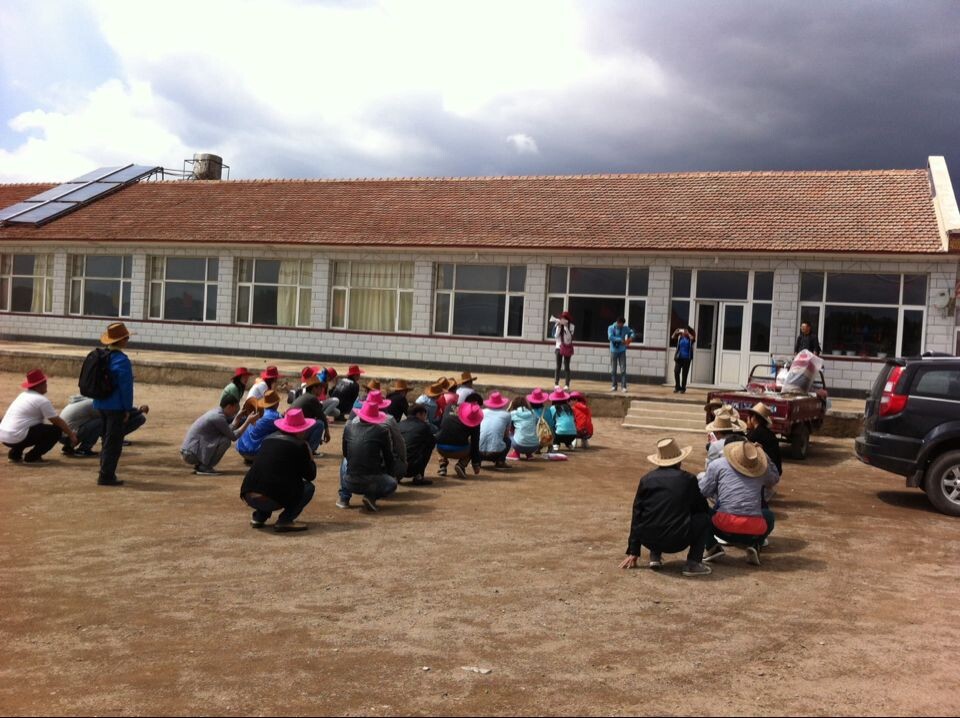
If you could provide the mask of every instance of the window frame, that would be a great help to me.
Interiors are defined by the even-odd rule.
[[[217,303],[219,299],[219,257],[191,257],[160,255],[152,255],[147,257],[147,316],[149,320],[172,321],[183,321],[193,323],[217,323]],[[166,319],[166,286],[167,282],[201,285],[203,289],[203,307],[201,320],[177,319]],[[170,259],[200,260],[204,261],[204,280],[195,280],[179,279],[171,280],[167,278],[168,263]],[[217,289],[217,298],[213,305],[214,318],[208,318],[209,308],[209,288],[212,286]],[[159,298],[160,316],[153,316],[153,299],[155,288],[159,287]],[[154,274],[154,262],[158,260],[162,260],[163,276],[158,279]],[[210,261],[217,262],[217,269],[215,279],[210,279]]]
[[[132,304],[132,274],[133,254],[68,254],[68,292],[67,297],[68,315],[86,317],[104,317],[131,318]],[[119,306],[117,315],[91,314],[87,313],[86,302],[86,285],[88,280],[107,281],[119,281]],[[90,257],[98,258],[115,257],[121,260],[121,269],[119,277],[111,277],[87,274],[88,261]],[[79,287],[79,309],[73,306],[74,286]],[[129,303],[126,314],[123,310],[124,287],[126,284]],[[81,275],[77,276],[75,272],[75,265],[78,258],[82,263]]]
[[[504,288],[498,291],[488,290],[457,289],[457,267],[462,266],[479,266],[473,262],[453,262],[435,262],[433,269],[433,298],[431,334],[446,337],[459,337],[489,339],[518,339],[523,337],[524,315],[526,304],[527,265],[519,263],[479,263],[480,266],[502,267],[506,269],[506,279]],[[457,294],[496,295],[505,296],[503,315],[500,319],[500,333],[495,336],[472,334],[457,334],[453,333]],[[520,332],[516,334],[509,334],[512,299],[516,297],[521,298],[521,317]],[[438,299],[442,295],[447,296],[447,331],[438,330],[436,326]],[[522,268],[524,273],[521,290],[511,290],[511,283],[513,268]],[[452,281],[450,288],[441,288],[439,278],[444,266],[452,267]]]
[[[571,297],[589,299],[623,299],[623,307],[620,315],[627,319],[626,324],[642,337],[634,342],[638,346],[644,346],[647,342],[646,322],[650,291],[649,282],[650,265],[634,266],[589,266],[588,269],[609,269],[626,271],[624,294],[592,294],[570,291],[570,273],[572,269],[585,268],[578,265],[565,264],[547,266],[547,286],[546,305],[548,315],[551,300],[562,299],[563,312],[569,310]],[[647,274],[647,290],[645,295],[631,294],[631,273],[635,270],[644,270]],[[561,267],[566,269],[565,293],[550,292],[550,271]],[[639,329],[635,326],[630,315],[631,303],[642,302],[643,308],[643,318]],[[578,343],[590,346],[603,346],[608,344],[608,340],[598,341],[586,341],[578,338]],[[549,315],[545,319],[544,339],[552,340]]]
[[[7,285],[6,290],[0,298],[0,312],[12,314],[53,314],[54,253],[0,253],[0,285],[4,279]],[[39,280],[43,283],[43,305],[38,313],[31,310],[25,311],[13,309],[13,290],[14,280],[28,278],[35,282]],[[18,274],[15,269],[16,257],[33,256],[34,264],[33,274]],[[38,258],[43,258],[45,273],[39,275],[36,270]]]
[[[312,323],[312,309],[314,266],[313,259],[291,259],[260,257],[236,258],[234,274],[235,285],[232,308],[233,323],[246,326],[255,326],[297,328],[310,327]],[[293,324],[260,324],[253,322],[255,290],[256,286],[269,287],[294,287],[296,292],[295,320]],[[281,264],[293,261],[298,262],[297,284],[263,282],[256,279],[257,262],[277,262]],[[242,289],[248,289],[247,316],[245,320],[241,320],[238,315],[239,311],[240,295]],[[304,291],[308,292],[306,306],[311,309],[307,323],[300,323],[304,308],[303,295]],[[245,262],[250,262],[250,281],[244,281],[241,278]],[[309,281],[305,283],[305,267],[309,267]]]
[[[351,294],[354,289],[369,289],[387,292],[392,290],[396,295],[396,299],[393,323],[392,333],[407,334],[413,334],[413,311],[415,295],[415,279],[416,263],[412,261],[398,261],[393,263],[399,265],[410,264],[411,287],[400,287],[400,278],[403,274],[402,270],[398,275],[398,282],[396,287],[352,287],[352,272],[354,263],[368,260],[347,260],[331,260],[329,275],[330,279],[328,313],[328,321],[330,329],[365,332],[377,332],[381,330],[369,329],[350,329]],[[411,306],[410,326],[406,329],[400,329],[401,295],[409,295]],[[343,299],[343,320],[341,324],[335,323],[335,300],[337,293],[342,293]],[[346,273],[347,281],[346,285],[337,283],[337,264],[347,266]]]

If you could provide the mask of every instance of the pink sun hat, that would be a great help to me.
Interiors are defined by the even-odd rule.
[[[368,403],[376,405],[378,410],[387,408],[391,405],[390,401],[384,399],[381,391],[377,390],[372,390],[367,394],[364,404]]]
[[[311,429],[316,423],[316,419],[305,418],[301,409],[290,409],[281,420],[279,419],[274,422],[275,427],[283,432],[295,434]]]
[[[526,397],[528,401],[532,404],[543,404],[549,399],[549,395],[546,394],[542,389],[538,387],[530,394]]]
[[[574,391],[569,394],[570,399],[584,399],[584,395],[580,392],[578,391]]]
[[[494,410],[501,409],[509,404],[509,400],[500,393],[494,390],[483,404],[487,407]]]
[[[478,405],[471,402],[460,405],[457,412],[460,420],[466,427],[473,428],[478,426],[482,423],[484,412]]]
[[[380,411],[381,406],[376,403],[367,401],[363,404],[357,414],[360,421],[372,424],[383,424],[387,419],[387,415]],[[385,403],[389,405],[390,401]]]
[[[559,402],[568,401],[570,398],[570,394],[561,390],[555,390],[548,397],[551,402]]]

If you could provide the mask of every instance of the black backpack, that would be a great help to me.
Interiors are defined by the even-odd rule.
[[[113,394],[114,388],[110,372],[110,350],[103,348],[98,348],[91,351],[84,360],[80,373],[78,385],[80,393],[84,396],[95,399],[107,399]]]

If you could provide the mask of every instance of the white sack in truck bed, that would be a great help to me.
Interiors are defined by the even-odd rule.
[[[808,350],[804,350],[796,355],[782,384],[781,394],[806,394],[810,392],[816,378],[823,366],[823,360]]]

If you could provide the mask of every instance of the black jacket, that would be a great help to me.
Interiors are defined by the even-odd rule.
[[[392,416],[399,424],[407,413],[409,409],[409,402],[407,398],[407,392],[403,391],[396,391],[387,395],[386,399],[390,401],[390,405],[384,412]]]
[[[347,461],[347,471],[350,476],[361,476],[385,474],[394,475],[394,458],[389,430],[382,424],[372,424],[361,421],[357,422],[350,420],[344,428],[342,442],[342,452]]]
[[[415,418],[408,418],[398,423],[398,427],[404,439],[408,466],[419,466],[422,460],[431,453],[436,443],[433,430],[430,424]]]
[[[469,428],[462,423],[455,410],[444,414],[439,432],[436,437],[436,444],[441,445],[461,446],[470,445],[470,460],[473,465],[479,465],[481,461],[479,449],[480,433],[480,426]]]
[[[764,450],[768,458],[776,467],[779,474],[782,474],[782,460],[780,448],[780,443],[775,434],[767,426],[761,426],[756,429],[752,430],[747,434],[747,438],[752,442],[758,443]]]
[[[343,417],[349,416],[359,395],[360,388],[359,383],[347,378],[341,378],[330,393],[330,397],[339,399],[338,409]]]
[[[315,419],[326,427],[327,425],[327,418],[323,411],[323,406],[319,399],[312,393],[306,392],[297,397],[290,406],[290,408],[296,408],[301,410],[305,418]]]
[[[708,513],[707,502],[700,492],[696,477],[682,469],[668,468],[659,468],[644,476],[639,483],[633,507],[633,514],[627,554],[638,556],[642,544],[659,546],[665,551],[674,546],[678,551],[686,547],[691,513]]]
[[[309,447],[306,442],[292,435],[276,432],[265,439],[243,481],[240,494],[255,492],[267,496],[288,509],[295,509],[301,505],[304,481],[313,481],[316,476],[316,467],[312,459]]]
[[[802,333],[796,338],[794,353],[796,354],[805,349],[819,356],[821,353],[821,346],[816,335],[812,332],[808,335],[803,335]]]

